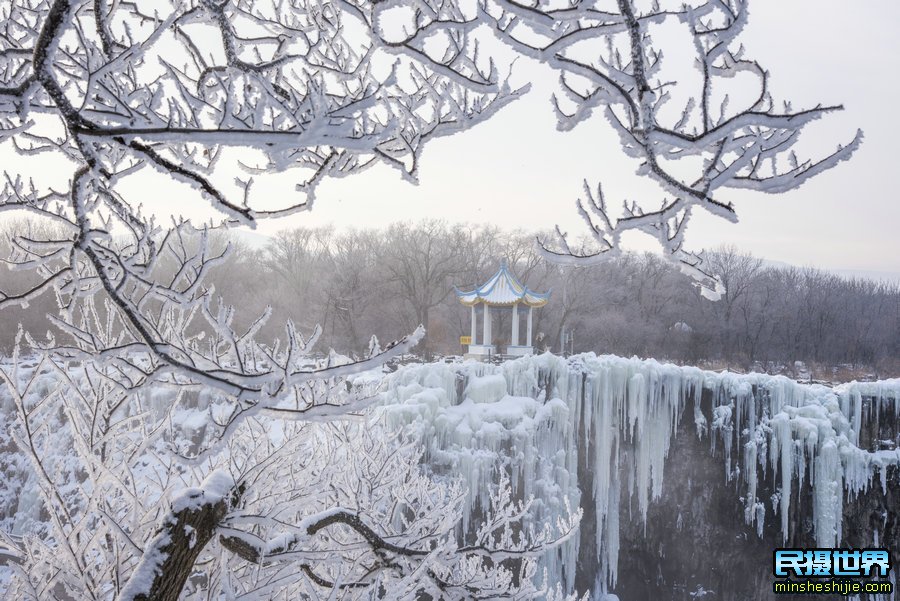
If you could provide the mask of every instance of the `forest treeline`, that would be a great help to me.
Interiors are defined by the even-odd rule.
[[[708,260],[727,288],[720,302],[708,301],[676,267],[653,254],[628,254],[596,267],[561,266],[544,262],[535,251],[535,234],[429,221],[414,224],[398,223],[384,229],[338,230],[327,228],[302,228],[281,232],[264,245],[254,245],[238,234],[216,234],[213,247],[232,246],[224,262],[212,270],[209,281],[225,302],[236,306],[235,323],[244,328],[271,306],[271,316],[261,330],[262,339],[282,338],[287,318],[308,334],[318,323],[324,329],[316,349],[362,355],[367,352],[373,333],[384,343],[410,332],[420,323],[427,325],[427,335],[419,350],[426,355],[462,353],[458,337],[469,333],[470,310],[458,303],[452,286],[466,289],[485,282],[505,259],[524,283],[535,291],[552,290],[551,302],[534,314],[535,345],[542,349],[634,355],[686,363],[720,362],[743,369],[773,369],[799,361],[828,365],[848,364],[881,375],[895,375],[900,359],[900,284],[841,277],[815,268],[774,267],[729,247],[707,252]],[[45,314],[55,312],[55,298],[49,293],[27,306],[0,314],[0,349],[10,351],[19,323],[39,339],[48,328]],[[511,316],[507,309],[494,312],[494,344],[508,344]],[[1,278],[23,277],[16,272],[3,270]]]

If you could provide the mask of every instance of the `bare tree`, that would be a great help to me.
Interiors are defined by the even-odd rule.
[[[754,285],[749,291],[749,297],[740,308],[742,320],[740,339],[746,351],[747,357],[750,362],[757,360],[761,354],[764,361],[768,359],[767,353],[772,350],[764,343],[772,340],[773,321],[771,317],[778,292],[776,281],[771,272],[763,272],[757,277]]]
[[[66,363],[45,355],[0,369],[1,398],[11,398],[17,418],[11,436],[32,467],[40,502],[33,509],[49,513],[45,533],[31,532],[8,548],[16,569],[9,594],[24,601],[57,598],[175,601],[226,597],[259,600],[281,598],[328,599],[382,598],[387,589],[393,599],[412,601],[423,597],[466,600],[481,595],[528,599],[545,594],[562,601],[559,592],[536,583],[535,558],[574,532],[579,516],[540,529],[523,523],[529,505],[512,501],[508,482],[499,483],[482,526],[464,541],[456,536],[466,494],[458,481],[432,479],[420,467],[422,451],[417,440],[398,439],[376,416],[354,422],[303,423],[263,417],[249,419],[206,461],[183,462],[169,450],[208,442],[213,424],[197,417],[222,411],[220,396],[212,395],[204,411],[198,405],[197,390],[169,387],[136,391],[123,388],[117,370],[94,362]]]
[[[719,302],[712,310],[719,315],[721,345],[726,356],[733,353],[737,327],[734,321],[739,308],[749,300],[749,296],[758,282],[758,277],[762,268],[762,260],[751,255],[739,253],[735,246],[725,246],[710,254],[707,260],[709,270],[725,289]]]
[[[416,322],[428,325],[431,311],[451,293],[452,279],[463,271],[463,251],[468,241],[466,229],[462,224],[450,227],[440,221],[426,221],[416,228],[408,228],[398,224],[388,229],[386,233],[386,244],[385,267],[398,298],[408,305]],[[426,338],[422,353],[428,358],[429,350]]]
[[[264,418],[316,420],[357,412],[375,401],[372,392],[341,379],[407,350],[422,338],[422,329],[356,363],[334,355],[316,361],[307,355],[321,330],[305,338],[289,320],[282,339],[264,343],[256,338],[270,311],[238,331],[232,307],[220,301],[205,283],[209,271],[226,260],[228,249],[215,249],[206,230],[181,221],[164,228],[125,192],[128,183],[149,187],[174,180],[182,185],[180,202],[209,206],[211,224],[254,225],[259,219],[309,210],[318,184],[327,177],[344,177],[382,161],[414,181],[423,142],[479,123],[520,94],[502,83],[492,62],[481,58],[468,36],[480,20],[450,1],[358,3],[354,0],[270,2],[206,0],[144,4],[78,0],[17,0],[0,6],[0,140],[19,155],[18,171],[4,170],[0,214],[27,214],[61,229],[61,236],[14,235],[9,261],[38,275],[36,284],[0,291],[0,308],[26,305],[45,294],[55,297],[60,311],[50,318],[56,332],[45,340],[24,337],[41,361],[23,383],[19,378],[20,361],[2,378],[19,411],[18,445],[31,457],[55,529],[48,537],[31,537],[21,555],[29,568],[21,573],[22,594],[40,598],[55,590],[96,598],[176,600],[190,585],[195,563],[218,533],[229,527],[232,556],[260,565],[272,582],[252,591],[257,599],[293,584],[278,580],[285,570],[304,575],[303,586],[338,591],[387,586],[383,572],[398,575],[410,598],[420,593],[423,570],[430,590],[465,599],[480,586],[511,590],[529,586],[530,574],[517,579],[484,552],[512,541],[492,528],[456,569],[433,562],[442,547],[419,533],[416,547],[393,543],[394,535],[364,520],[357,509],[332,506],[318,514],[254,515],[247,503],[280,494],[299,503],[297,465],[252,430]],[[201,409],[203,437],[185,446],[173,439],[161,450],[148,451],[165,422],[146,413],[161,390],[170,393],[167,411]],[[316,548],[316,534],[334,526],[358,539],[327,538],[368,548],[377,565],[362,556],[344,556],[352,572],[324,565],[332,580],[302,562],[301,555],[324,562],[330,551]],[[58,482],[43,459],[61,409],[82,467],[74,479]],[[255,190],[254,180],[272,171],[296,176],[301,194],[275,206]],[[23,175],[34,156],[72,174],[63,188]],[[263,471],[280,464],[284,471],[270,474],[280,491],[253,489]],[[297,539],[260,537],[278,522]],[[267,571],[278,548],[291,567]],[[257,446],[239,469],[217,469]],[[57,383],[55,391],[34,386],[49,370]],[[150,487],[145,489],[135,462],[151,466]],[[422,488],[428,499],[410,512],[441,500]],[[211,394],[204,407],[190,405]]]
[[[777,103],[769,91],[769,71],[746,56],[736,40],[748,21],[748,0],[637,3],[633,0],[616,0],[614,11],[600,1],[560,4],[548,1],[484,0],[482,9],[493,18],[500,37],[515,49],[548,64],[560,72],[561,94],[553,98],[560,130],[570,130],[599,108],[618,134],[625,153],[641,162],[636,172],[658,183],[661,197],[653,204],[626,200],[621,218],[610,211],[599,185],[595,193],[585,182],[585,197],[577,204],[596,244],[589,250],[570,246],[566,233],[559,231],[558,246],[546,240],[545,255],[555,261],[589,263],[606,260],[618,253],[623,232],[642,231],[657,239],[668,257],[700,284],[707,295],[717,297],[723,289],[698,254],[685,249],[685,230],[694,209],[702,209],[731,222],[737,219],[735,208],[722,194],[726,189],[748,189],[774,194],[790,190],[851,156],[862,140],[861,132],[850,142],[819,160],[800,160],[792,149],[805,125],[843,107],[821,105],[805,110],[794,110],[789,102]],[[695,54],[676,56],[652,41],[662,27],[678,24],[692,39]],[[755,78],[756,91],[748,93],[739,75]],[[698,69],[700,77],[688,77],[691,69]]]
[[[385,285],[380,279],[385,270],[379,263],[380,249],[375,233],[354,230],[337,236],[333,239],[326,261],[325,269],[328,277],[324,284],[328,316],[322,321],[331,321],[332,338],[344,341],[341,345],[331,343],[338,348],[349,348],[359,352],[364,351],[373,330],[362,330],[360,323],[370,323],[374,327],[378,320],[383,296],[380,289]],[[369,336],[363,335],[366,331],[370,331]],[[335,333],[336,325],[340,333]]]
[[[260,266],[267,271],[266,276],[267,281],[277,281],[282,285],[272,300],[273,304],[284,304],[296,308],[303,308],[303,315],[294,317],[305,328],[312,328],[316,323],[325,324],[327,308],[322,304],[323,286],[310,286],[311,282],[317,281],[317,277],[322,271],[322,265],[327,259],[334,234],[332,228],[298,228],[278,233],[266,247]],[[288,314],[296,313],[288,310]]]

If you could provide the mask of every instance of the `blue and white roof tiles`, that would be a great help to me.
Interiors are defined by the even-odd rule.
[[[550,294],[549,290],[545,293],[538,293],[526,288],[509,269],[504,260],[499,270],[481,286],[469,292],[465,292],[455,288],[457,296],[464,305],[471,306],[481,302],[491,306],[511,306],[517,303],[521,303],[531,307],[540,307],[546,305],[549,300]]]

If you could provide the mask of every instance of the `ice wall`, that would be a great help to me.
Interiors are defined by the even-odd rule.
[[[620,513],[635,507],[646,528],[647,507],[663,493],[665,467],[671,442],[682,419],[690,419],[697,436],[708,439],[710,450],[723,458],[723,481],[735,487],[735,503],[743,503],[745,520],[761,537],[766,520],[778,519],[785,541],[792,527],[789,519],[791,498],[806,480],[812,488],[815,538],[820,547],[836,546],[841,542],[843,498],[867,489],[877,479],[884,488],[887,466],[900,463],[896,441],[876,441],[880,449],[859,448],[861,426],[887,412],[896,419],[900,414],[900,380],[848,384],[835,388],[799,384],[784,377],[710,372],[644,360],[585,354],[566,359],[546,354],[493,365],[470,362],[408,366],[390,377],[384,400],[388,418],[411,427],[425,440],[427,464],[440,473],[458,474],[469,484],[468,515],[476,518],[500,472],[507,471],[519,495],[537,497],[534,520],[552,520],[564,507],[564,498],[594,513],[596,541],[592,541],[600,569],[595,590],[604,592],[616,584],[619,544]],[[547,557],[546,567],[571,589],[581,538]],[[770,478],[777,492],[773,498],[759,498],[761,479]]]

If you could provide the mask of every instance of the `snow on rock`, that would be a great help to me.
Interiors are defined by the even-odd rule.
[[[699,435],[710,437],[711,452],[721,446],[726,480],[739,479],[735,502],[744,502],[746,522],[762,536],[767,501],[756,497],[761,478],[772,478],[778,488],[773,509],[780,515],[783,538],[788,536],[791,495],[806,481],[812,486],[815,534],[819,547],[840,545],[844,495],[865,490],[878,475],[883,487],[887,466],[900,463],[900,450],[868,451],[858,446],[867,398],[867,413],[900,412],[900,380],[848,384],[834,388],[801,384],[780,376],[710,372],[644,360],[585,354],[566,359],[546,354],[493,365],[473,362],[409,365],[390,376],[383,401],[389,421],[406,425],[424,440],[428,465],[436,472],[460,476],[468,485],[466,533],[484,506],[501,469],[507,472],[520,498],[536,497],[533,520],[553,523],[564,509],[566,499],[576,508],[585,494],[597,518],[596,545],[601,572],[596,589],[603,593],[616,583],[621,505],[637,507],[646,527],[648,505],[662,495],[664,469],[670,445],[686,407]],[[561,567],[575,564],[579,543],[577,537],[547,556],[544,567],[571,591],[574,570]],[[709,416],[701,410],[701,398],[712,398]]]

